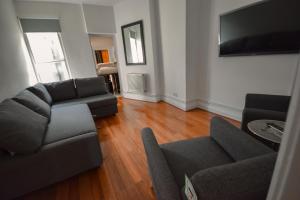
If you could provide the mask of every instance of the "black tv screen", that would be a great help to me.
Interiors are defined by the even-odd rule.
[[[263,54],[276,54],[299,53],[300,49],[300,0],[268,0],[260,3],[225,14],[220,16],[220,36],[219,40],[220,52],[220,56],[258,55]]]

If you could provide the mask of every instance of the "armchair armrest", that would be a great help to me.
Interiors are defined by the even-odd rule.
[[[275,153],[265,155],[253,158],[226,165],[215,167],[200,171],[195,174],[191,177],[191,181],[197,194],[199,200],[201,199],[210,200],[222,199],[231,200],[265,200],[267,195],[272,176],[277,154]]]
[[[168,164],[159,145],[158,144],[156,139],[151,129],[150,128],[146,128],[142,130],[142,137],[148,162],[148,166],[151,178],[152,178],[153,186],[158,200],[180,200],[181,198],[180,191],[173,175],[169,168]]]
[[[229,155],[236,161],[242,160],[262,155],[274,152],[274,151],[251,136],[236,127],[223,119],[219,117],[214,117],[211,122],[211,136]]]
[[[247,94],[246,97],[245,104],[245,108],[251,108],[268,110],[272,110],[282,112],[288,112],[289,105],[290,101],[290,96],[273,95],[259,94]]]

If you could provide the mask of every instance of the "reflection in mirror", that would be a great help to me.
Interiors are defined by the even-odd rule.
[[[127,25],[122,26],[122,32],[125,55],[126,63],[128,65],[145,65],[146,63],[145,51],[144,42],[143,27],[143,23],[142,21],[138,21]]]

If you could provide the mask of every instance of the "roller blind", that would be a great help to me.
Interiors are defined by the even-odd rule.
[[[20,19],[20,22],[24,33],[25,32],[61,32],[61,29],[60,24],[58,19]]]

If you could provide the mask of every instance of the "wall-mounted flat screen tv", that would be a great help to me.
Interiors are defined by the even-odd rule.
[[[219,52],[220,56],[236,56],[249,55],[272,54],[280,54],[299,53],[300,49],[300,0],[267,0],[220,16]]]

